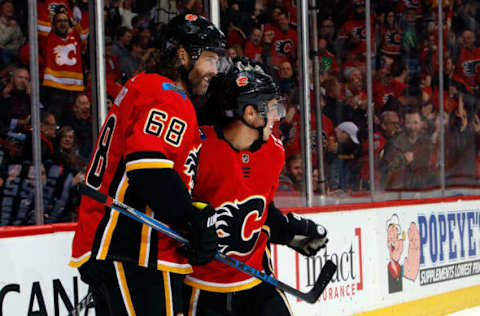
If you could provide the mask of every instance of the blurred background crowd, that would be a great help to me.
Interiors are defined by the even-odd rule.
[[[448,187],[475,187],[480,177],[480,54],[479,42],[480,2],[473,0],[443,0],[443,24],[439,25],[437,0],[371,0],[371,39],[366,38],[365,0],[321,0],[315,11],[318,19],[318,51],[311,50],[309,59],[310,79],[313,83],[313,60],[318,59],[320,66],[322,136],[324,172],[319,172],[316,126],[316,104],[311,84],[311,108],[313,187],[316,193],[324,183],[329,196],[346,197],[367,193],[370,188],[366,51],[367,39],[371,41],[372,66],[374,175],[375,187],[382,192],[432,190],[439,187],[441,172],[441,129],[445,130],[445,182]],[[37,0],[41,106],[42,174],[46,223],[75,221],[79,196],[73,188],[82,180],[93,147],[91,90],[89,52],[89,13],[87,0]],[[278,195],[302,194],[304,173],[300,134],[300,88],[298,59],[297,8],[295,0],[220,0],[221,29],[227,35],[228,56],[245,56],[262,62],[278,84],[287,105],[287,116],[276,126],[275,133],[283,141],[286,152],[286,165],[279,184]],[[0,8],[0,225],[34,224],[29,56],[27,0],[2,0]],[[144,70],[159,38],[163,26],[178,13],[189,12],[206,16],[208,4],[202,0],[104,0],[107,107],[111,104],[127,80]],[[443,30],[443,61],[439,63],[438,28]],[[439,95],[441,80],[444,93]],[[440,100],[445,110],[440,114]]]

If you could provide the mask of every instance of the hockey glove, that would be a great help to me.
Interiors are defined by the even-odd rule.
[[[311,220],[299,216],[293,213],[290,213],[286,215],[288,221],[290,225],[294,228],[295,234],[291,241],[287,245],[291,248],[300,253],[306,256],[314,256],[321,249],[325,247],[328,241],[327,236],[327,232],[325,228],[321,225],[317,224]]]
[[[215,221],[215,209],[210,204],[201,202],[192,202],[193,208],[194,208],[193,215],[187,229],[186,235],[189,240],[189,245],[180,246],[180,253],[187,258],[191,265],[203,265],[208,263],[213,260],[217,251],[218,241],[218,236],[216,232]]]

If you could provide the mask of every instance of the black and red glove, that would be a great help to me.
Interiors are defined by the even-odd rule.
[[[217,252],[218,242],[218,236],[216,232],[215,222],[216,224],[215,209],[210,204],[202,202],[191,202],[194,209],[192,218],[190,220],[187,226],[186,238],[189,240],[189,244],[185,245],[180,248],[180,253],[187,258],[191,265],[203,265],[208,263],[213,260]]]
[[[287,243],[287,246],[306,256],[314,256],[321,249],[325,247],[328,242],[327,231],[322,225],[318,224],[311,220],[299,216],[293,213],[289,213],[285,216],[292,227],[295,233],[291,241]]]

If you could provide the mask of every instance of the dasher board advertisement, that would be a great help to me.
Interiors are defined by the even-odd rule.
[[[365,303],[370,300],[374,285],[367,258],[374,258],[375,252],[374,230],[370,228],[375,223],[374,212],[358,211],[352,211],[347,213],[343,212],[308,214],[303,215],[325,226],[329,231],[329,242],[327,248],[319,251],[315,257],[309,258],[303,256],[284,246],[273,246],[273,252],[274,264],[278,279],[291,285],[304,292],[310,291],[326,260],[331,259],[337,266],[337,271],[332,280],[316,304],[309,304],[299,300],[292,296],[287,296],[294,315],[348,315],[353,313],[365,311]],[[365,244],[369,239],[371,244]]]
[[[379,273],[380,296],[384,302],[393,304],[399,301],[417,299],[480,284],[480,205],[476,202],[468,202],[418,205],[406,207],[391,207],[383,210],[377,214],[377,228],[379,232],[378,245],[378,256],[381,269]]]
[[[44,316],[67,315],[69,310],[85,297],[88,289],[87,285],[81,281],[77,270],[68,266],[70,258],[73,235],[72,231],[36,235],[5,238],[0,238],[1,259],[0,264],[0,314],[7,316],[25,316],[29,315]],[[94,309],[89,309],[88,316],[95,315]],[[85,309],[81,314],[85,314]]]

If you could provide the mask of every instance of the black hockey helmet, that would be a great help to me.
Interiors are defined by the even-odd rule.
[[[196,61],[204,50],[213,51],[221,55],[225,54],[226,49],[226,37],[214,24],[202,16],[190,13],[184,13],[177,16],[170,20],[165,29],[165,38],[167,42],[167,47],[172,45],[177,46],[181,45],[188,53],[193,61]]]
[[[222,89],[218,85],[223,85],[224,102],[221,102],[223,109],[223,115],[228,118],[237,119],[242,119],[245,106],[250,105],[254,106],[266,119],[269,111],[268,104],[270,100],[275,99],[280,100],[278,88],[271,76],[266,74],[260,63],[245,57],[238,57],[233,59],[232,64],[228,70],[223,74],[218,75],[211,84],[211,89]],[[280,109],[280,105],[277,105],[278,116],[282,117],[284,113]]]

